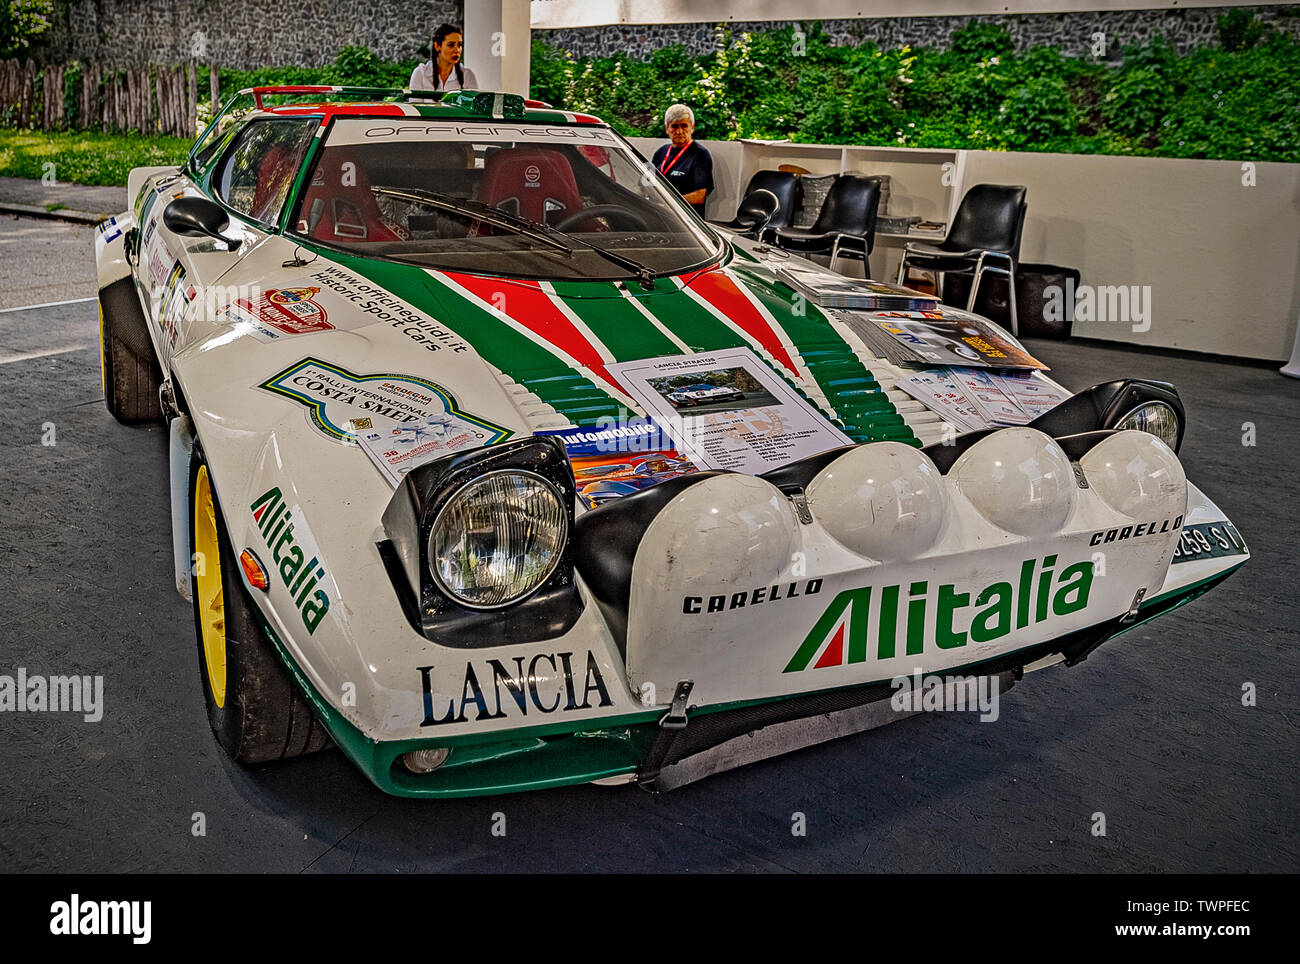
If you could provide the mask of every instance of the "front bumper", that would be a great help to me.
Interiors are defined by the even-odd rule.
[[[434,739],[376,741],[366,737],[318,694],[291,660],[273,629],[264,622],[264,629],[342,751],[379,789],[394,796],[420,798],[473,797],[544,789],[601,781],[620,782],[638,780],[650,790],[666,790],[719,771],[907,717],[887,709],[892,687],[886,681],[783,698],[694,709],[681,736],[649,772],[645,765],[663,734],[661,710],[609,718],[579,729],[561,724],[532,727],[509,733],[493,733]],[[1143,604],[1131,624],[1102,627],[1096,633],[1042,643],[991,661],[946,671],[945,675],[1002,676],[1000,691],[1035,663],[1069,660],[1062,650],[1090,653],[1098,644],[1192,601],[1226,579],[1245,561],[1243,557],[1205,579],[1160,594]],[[436,747],[452,747],[447,763],[433,773],[414,775],[399,760],[406,752]],[[761,756],[747,757],[732,748],[739,742],[752,747],[764,732],[775,735],[756,750]],[[795,735],[782,732],[783,726],[799,721],[813,721]],[[846,725],[840,718],[858,717]]]
[[[406,629],[409,653],[371,662],[370,671],[392,681],[385,698],[338,707],[297,663],[294,642],[270,619],[267,633],[344,752],[383,790],[408,797],[481,795],[635,776],[651,782],[660,769],[738,737],[737,728],[764,729],[873,703],[895,677],[1016,673],[1057,656],[1076,663],[1111,636],[1199,595],[1246,560],[1247,551],[1214,504],[1188,483],[1174,454],[1154,437],[1136,432],[1105,433],[1069,455],[1050,437],[1029,429],[1007,429],[978,440],[940,472],[935,461],[908,446],[876,442],[824,454],[764,477],[712,472],[679,477],[584,514],[575,526],[573,584],[582,617],[550,638],[436,640]],[[452,750],[440,769],[416,776],[401,764],[403,753],[435,747]],[[668,740],[662,731],[670,699],[689,680],[691,704],[673,710],[691,721]],[[384,606],[383,598],[357,595],[354,605]],[[1217,530],[1222,552],[1203,550]]]

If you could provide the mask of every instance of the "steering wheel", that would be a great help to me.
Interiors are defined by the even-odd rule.
[[[600,217],[607,217],[616,221],[620,220],[631,224],[631,230],[645,231],[649,229],[649,225],[644,215],[629,207],[619,204],[602,204],[588,207],[569,215],[560,222],[551,226],[560,231],[566,231],[589,219]]]

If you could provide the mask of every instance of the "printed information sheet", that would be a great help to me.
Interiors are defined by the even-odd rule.
[[[853,443],[746,347],[713,352],[610,364],[608,370],[678,442],[678,449],[699,467],[758,474],[836,447]]]

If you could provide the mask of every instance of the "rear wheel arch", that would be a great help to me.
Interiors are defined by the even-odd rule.
[[[108,411],[121,423],[134,424],[159,421],[163,415],[158,393],[163,377],[148,330],[147,322],[134,288],[134,280],[129,276],[109,284],[98,291],[101,383]]]

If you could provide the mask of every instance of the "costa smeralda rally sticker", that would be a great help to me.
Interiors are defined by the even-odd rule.
[[[491,445],[508,437],[512,431],[461,409],[453,394],[432,381],[419,377],[392,373],[358,374],[328,362],[308,357],[263,382],[256,387],[304,405],[313,426],[327,437],[353,444],[359,426],[377,429],[438,421],[452,429],[466,432],[480,445]]]

